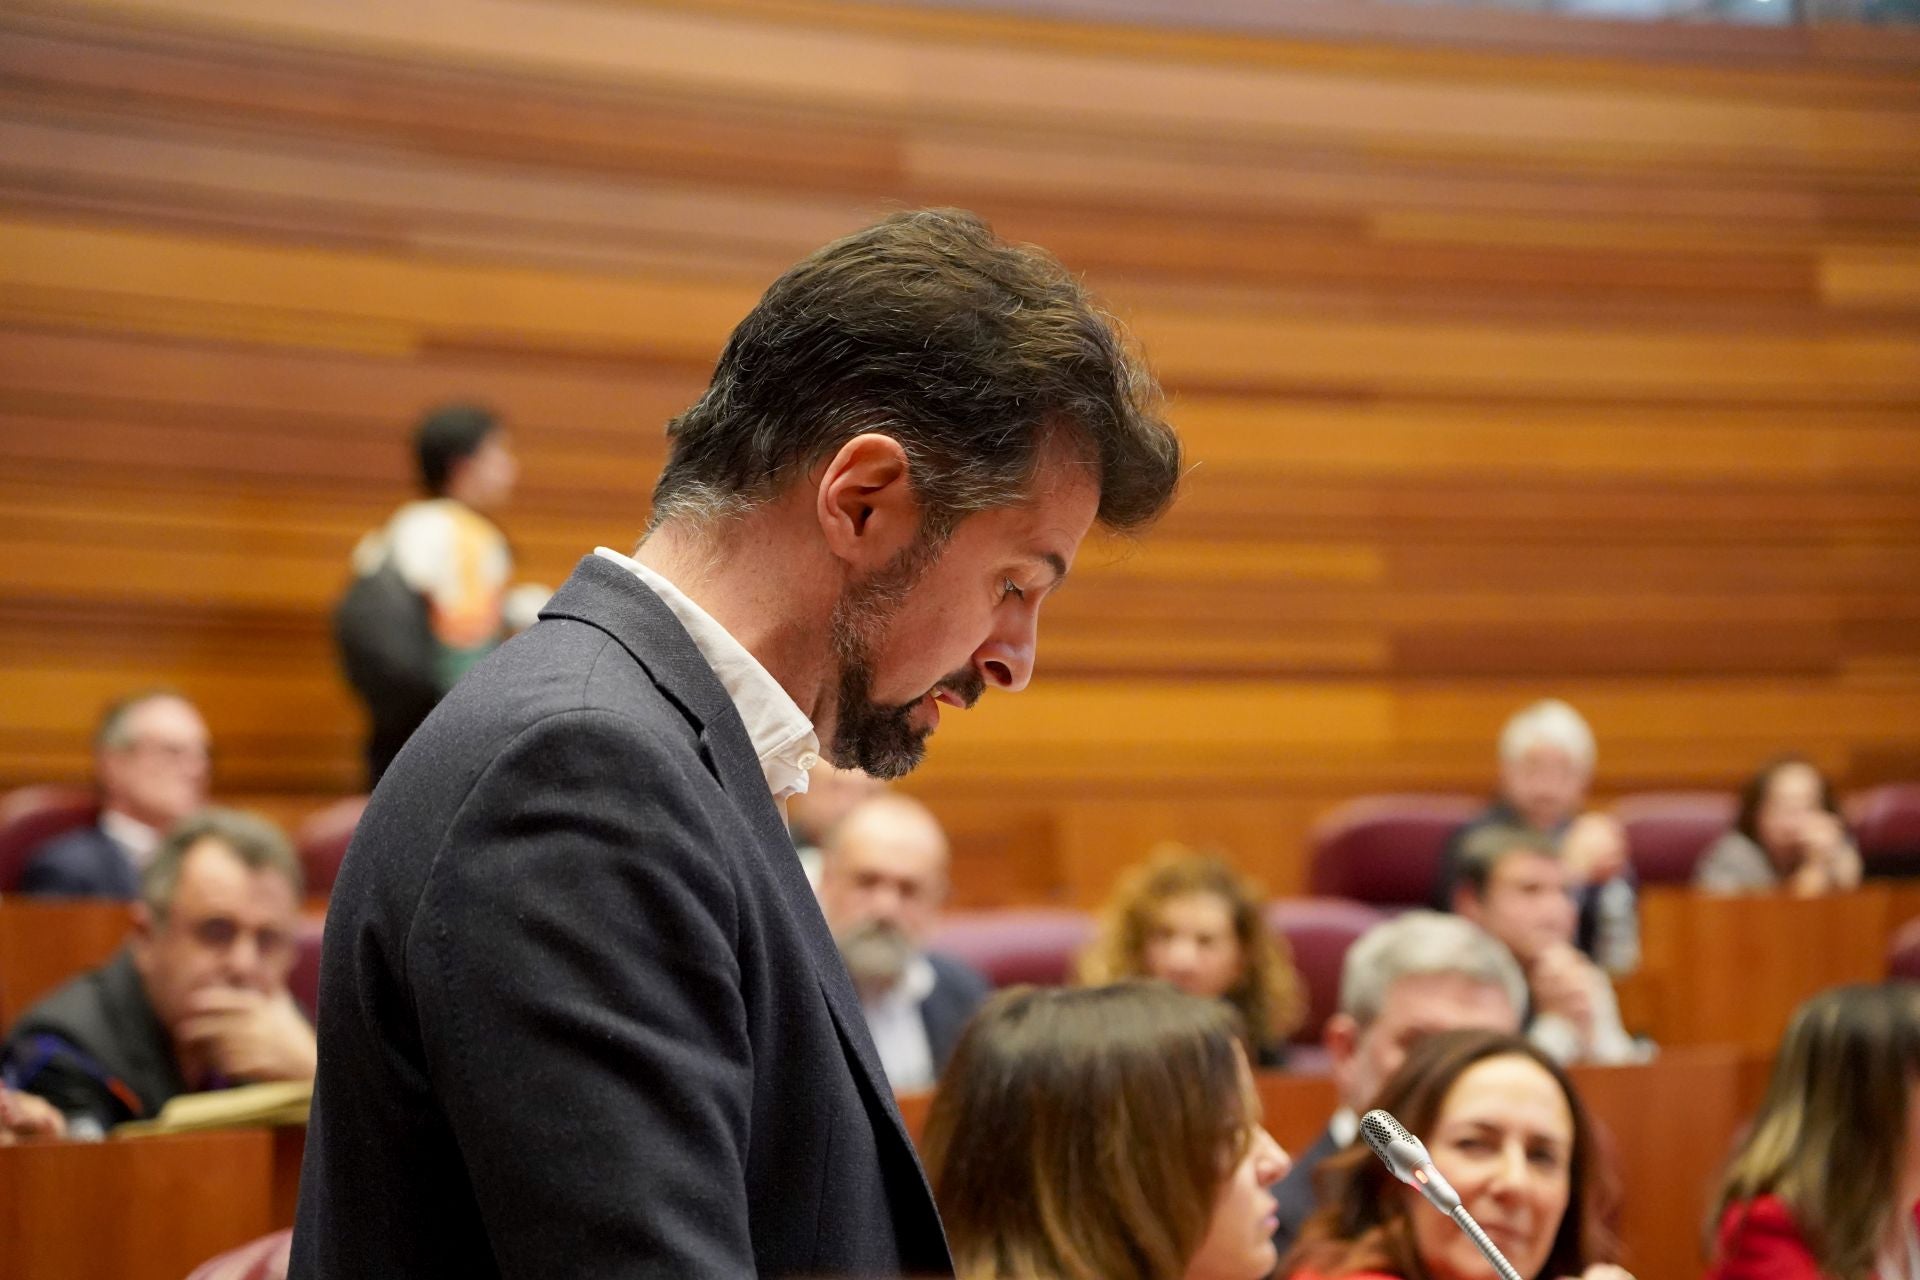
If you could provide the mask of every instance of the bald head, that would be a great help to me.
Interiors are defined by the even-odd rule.
[[[947,891],[948,842],[937,820],[923,804],[897,793],[883,793],[859,803],[836,825],[823,850],[819,895],[826,921],[837,936],[876,920],[890,923],[918,946],[931,930]]]

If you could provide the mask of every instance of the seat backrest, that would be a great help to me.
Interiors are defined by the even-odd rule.
[[[1322,815],[1310,832],[1310,891],[1316,896],[1346,898],[1379,906],[1402,907],[1424,906],[1430,903],[1448,837],[1484,809],[1485,800],[1458,793],[1405,793],[1361,797],[1344,803]]]
[[[1059,985],[1069,982],[1076,958],[1092,939],[1097,925],[1088,913],[1058,909],[1011,909],[947,915],[929,940],[928,947],[966,962],[987,977],[997,987],[1019,984]]]
[[[341,799],[309,816],[295,832],[294,844],[302,865],[308,895],[319,897],[330,893],[341,863],[369,799],[365,794]]]
[[[32,854],[44,843],[65,832],[89,825],[98,818],[98,799],[90,789],[64,785],[31,785],[11,791],[0,797],[0,893],[15,890]]]
[[[1713,791],[1640,792],[1619,798],[1612,811],[1623,827],[1633,868],[1643,884],[1690,884],[1696,864],[1711,845],[1734,825],[1738,802],[1733,793]]]
[[[1920,876],[1920,782],[1884,784],[1850,794],[1843,805],[1850,828],[1860,850],[1866,874],[1881,876]]]
[[[1896,932],[1889,946],[1887,961],[1887,975],[1889,979],[1909,981],[1920,981],[1920,918],[1911,919]]]
[[[1305,985],[1308,1001],[1307,1017],[1291,1036],[1295,1044],[1319,1044],[1326,1021],[1337,1011],[1342,968],[1346,951],[1362,934],[1390,917],[1388,913],[1360,902],[1334,898],[1298,898],[1272,900],[1263,910],[1268,929],[1288,942],[1295,967]]]
[[[275,1232],[223,1253],[200,1265],[188,1276],[187,1280],[285,1280],[290,1268],[291,1228]]]

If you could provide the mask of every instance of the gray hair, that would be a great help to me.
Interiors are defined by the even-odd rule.
[[[1500,760],[1511,763],[1536,746],[1549,746],[1566,753],[1584,773],[1591,774],[1597,755],[1594,735],[1586,720],[1570,704],[1558,699],[1545,699],[1529,705],[1511,717],[1504,726],[1499,743]]]
[[[281,875],[293,889],[296,900],[304,895],[304,878],[299,860],[288,839],[273,822],[257,814],[222,807],[208,807],[178,824],[168,833],[142,877],[141,898],[156,921],[163,921],[170,910],[186,855],[203,840],[215,839],[252,871],[269,870]]]
[[[133,740],[130,722],[134,713],[141,707],[155,701],[174,700],[192,707],[192,702],[181,692],[171,687],[157,686],[139,690],[116,699],[103,709],[94,734],[95,748],[105,750],[118,750],[132,745]]]
[[[1371,928],[1349,948],[1343,960],[1339,1009],[1365,1027],[1379,1015],[1392,985],[1403,978],[1430,975],[1456,975],[1503,990],[1517,1013],[1527,1007],[1527,988],[1522,972],[1509,950],[1481,928],[1457,916],[1422,910],[1410,912]]]

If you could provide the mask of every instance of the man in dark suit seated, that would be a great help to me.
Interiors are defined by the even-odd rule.
[[[107,898],[130,901],[138,897],[140,876],[166,831],[204,805],[210,773],[210,737],[198,710],[179,693],[153,689],[124,698],[106,709],[95,733],[95,780],[102,800],[98,823],[54,837],[29,856],[18,889],[28,895]]]
[[[252,815],[212,807],[174,829],[162,843],[144,877],[132,940],[105,967],[79,976],[27,1010],[10,1030],[0,1061],[6,1084],[46,1098],[63,1114],[75,1135],[96,1135],[122,1121],[153,1117],[174,1095],[244,1082],[311,1079],[315,1061],[314,1033],[288,993],[302,888],[300,866],[284,836],[268,822]]]
[[[1339,1008],[1322,1031],[1340,1104],[1323,1135],[1297,1156],[1289,1173],[1273,1190],[1279,1205],[1275,1241],[1283,1256],[1319,1205],[1313,1174],[1322,1161],[1352,1144],[1359,1135],[1359,1121],[1383,1083],[1399,1068],[1411,1047],[1425,1036],[1447,1030],[1482,1029],[1512,1033],[1518,1031],[1526,1001],[1525,978],[1505,946],[1476,926],[1455,916],[1417,910],[1373,927],[1349,948],[1342,965]]]
[[[892,1087],[901,1092],[931,1088],[950,1055],[963,1027],[991,988],[984,977],[958,959],[924,949],[947,893],[949,852],[945,834],[927,807],[903,795],[887,794],[864,801],[836,824],[824,847],[818,891],[824,916],[859,992],[868,1027]]]
[[[292,1276],[649,1276],[675,1280],[951,1274],[942,1226],[847,974],[780,811],[820,758],[892,779],[917,764],[942,713],[1029,681],[1039,612],[1096,519],[1117,530],[1145,526],[1173,499],[1179,442],[1157,415],[1152,380],[1070,274],[1040,250],[1001,243],[971,214],[903,212],[820,250],[779,278],[729,338],[703,399],[672,422],[650,530],[632,557],[604,548],[585,558],[533,626],[479,663],[413,734],[375,790],[332,893],[321,980],[320,1067],[302,1174]]]

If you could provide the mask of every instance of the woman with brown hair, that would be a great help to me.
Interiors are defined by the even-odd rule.
[[[1708,1280],[1889,1280],[1920,1276],[1920,1235],[1916,1235],[1916,1202],[1920,1202],[1920,1103],[1915,1094],[1920,1075],[1920,987],[1905,983],[1835,988],[1801,1006],[1783,1039],[1760,1111],[1727,1169],[1717,1207],[1717,1248]]]
[[[1438,1171],[1453,1185],[1464,1205],[1521,1276],[1534,1280],[1567,1276],[1630,1278],[1612,1263],[1617,1248],[1604,1223],[1606,1193],[1590,1120],[1565,1070],[1522,1037],[1493,1032],[1463,1031],[1434,1034],[1421,1042],[1384,1086],[1376,1102],[1424,1142]],[[1493,1267],[1454,1222],[1396,1179],[1368,1146],[1357,1144],[1321,1165],[1322,1211],[1309,1222],[1279,1274],[1303,1280],[1485,1280],[1496,1277]]]
[[[1124,983],[1096,989],[1012,988],[989,999],[963,1034],[932,1101],[923,1147],[959,1280],[1265,1280],[1274,1267],[1275,1202],[1268,1191],[1291,1163],[1264,1128],[1233,1011],[1153,983]]]
[[[1811,897],[1858,888],[1863,874],[1863,861],[1847,830],[1830,781],[1806,758],[1789,754],[1770,761],[1742,786],[1734,827],[1708,848],[1695,868],[1695,887],[1714,893],[1737,894],[1785,890],[1797,897]]]
[[[1284,939],[1275,937],[1264,925],[1258,891],[1220,858],[1165,844],[1123,878],[1103,912],[1099,933],[1078,964],[1082,983],[1095,986],[1128,978],[1158,978],[1192,995],[1228,1002],[1239,1014],[1247,1031],[1250,1057],[1256,1067],[1277,1067],[1283,1062],[1287,1037],[1299,1026],[1307,1010],[1304,989]]]

